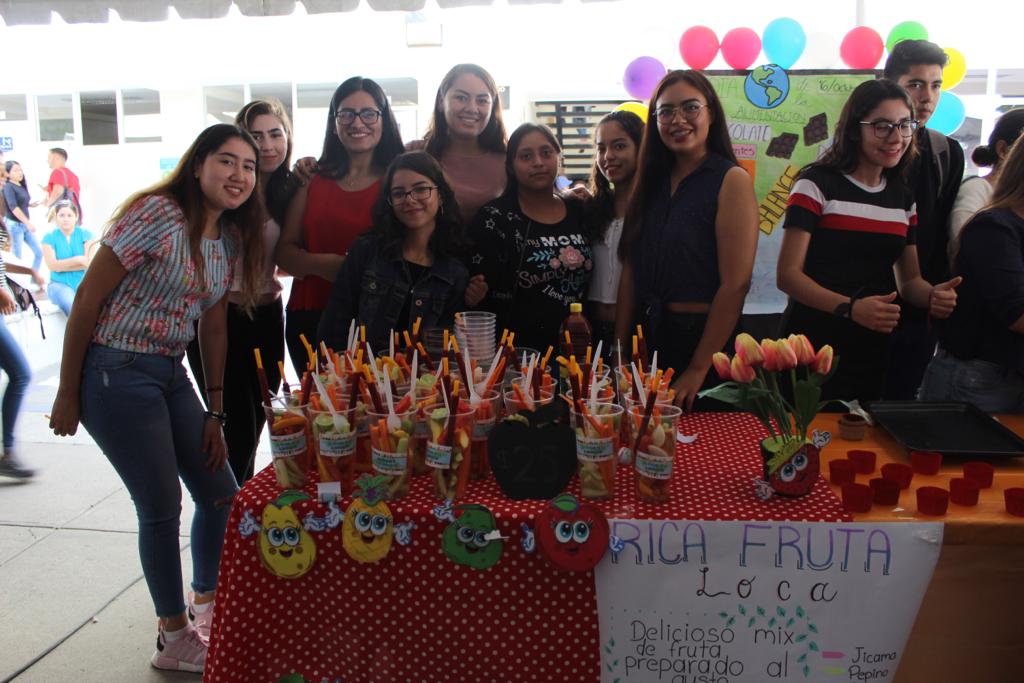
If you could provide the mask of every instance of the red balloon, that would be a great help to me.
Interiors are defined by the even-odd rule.
[[[840,54],[843,61],[847,66],[853,69],[871,69],[877,66],[883,54],[884,43],[880,35],[874,30],[865,26],[858,26],[847,33],[840,46]]]
[[[721,50],[723,58],[733,69],[742,70],[748,69],[754,63],[761,51],[761,40],[759,35],[753,30],[749,28],[735,28],[726,33],[721,42]]]
[[[679,52],[685,63],[692,69],[699,70],[706,68],[714,59],[719,49],[719,43],[716,35],[713,30],[705,26],[693,26],[685,31],[682,35],[679,42]]]

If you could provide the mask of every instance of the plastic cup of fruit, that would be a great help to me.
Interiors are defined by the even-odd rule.
[[[624,437],[628,440],[628,445],[632,446],[636,439],[636,428],[639,424],[631,419],[627,419],[625,428]],[[635,408],[642,412],[644,407],[642,403],[634,400],[627,395],[622,403],[624,410],[624,415],[629,416]],[[660,407],[673,405],[672,400],[668,398],[667,394],[660,392],[656,400],[656,405]]]
[[[532,411],[547,405],[551,403],[554,399],[554,393],[549,390],[540,390],[540,399],[534,399],[532,391],[527,394],[523,394],[517,393],[516,389],[510,389],[505,391],[504,398],[507,414],[513,415],[523,410],[528,410]]]
[[[412,443],[410,447],[411,456],[413,460],[413,475],[426,474],[430,469],[426,464],[426,445],[430,432],[427,420],[426,408],[434,403],[437,397],[435,390],[435,375],[423,375],[416,386],[415,405],[413,411],[413,426]],[[427,376],[430,380],[424,380]]]
[[[672,405],[655,405],[653,413],[645,426],[644,423],[644,409],[635,404],[629,411],[629,420],[634,425],[633,432],[640,435],[634,459],[637,493],[638,498],[643,502],[656,504],[668,501],[670,496],[670,485],[674,470],[674,458],[677,432],[681,409]]]
[[[356,404],[356,408],[353,414],[354,416],[357,437],[355,468],[355,473],[359,475],[372,472],[372,447],[370,442],[369,419],[367,415],[367,406],[360,398]]]
[[[595,397],[595,402],[601,404],[616,403],[613,391],[610,384],[606,384],[597,390]],[[570,410],[569,414],[570,422],[570,426],[574,429],[578,426],[577,418],[577,414],[573,403],[574,397],[571,388],[563,394],[570,402]],[[588,391],[583,398],[588,404],[591,400],[591,396]]]
[[[300,488],[305,486],[307,480],[306,473],[310,465],[312,436],[305,406],[293,405],[291,397],[282,396],[273,398],[267,415],[270,434],[272,461],[278,485],[284,488]]]
[[[470,480],[478,480],[486,478],[490,473],[490,466],[488,448],[488,438],[496,423],[501,404],[500,397],[498,391],[491,389],[480,395],[480,403],[476,406],[472,435],[470,475]]]
[[[408,491],[412,473],[411,440],[413,429],[413,410],[392,414],[367,410],[367,417],[371,454],[372,472],[385,477],[389,500],[396,500],[403,497]]]
[[[321,482],[340,482],[344,495],[351,491],[353,486],[356,443],[356,433],[347,417],[343,405],[342,410],[335,412],[311,410],[313,442],[316,454],[318,471]]]
[[[610,402],[593,404],[583,403],[584,412],[575,414],[575,423],[576,449],[582,497],[594,499],[611,499],[614,495],[617,454],[620,447],[621,423],[623,412],[622,406]]]
[[[427,444],[426,463],[432,470],[435,491],[438,497],[453,500],[463,497],[470,478],[471,454],[471,439],[476,411],[465,401],[460,401],[457,412],[451,417],[448,409],[442,404],[435,404],[427,409],[430,434]]]

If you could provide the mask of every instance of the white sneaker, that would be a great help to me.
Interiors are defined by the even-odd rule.
[[[201,673],[204,667],[207,650],[207,645],[193,625],[190,623],[181,631],[175,633],[181,636],[169,641],[162,626],[159,630],[157,641],[157,648],[151,659],[152,666],[159,669]]]
[[[208,603],[208,608],[202,612],[196,611],[195,594],[191,591],[188,592],[188,607],[187,614],[189,619],[198,632],[201,637],[208,643],[210,636],[215,605],[215,602]]]

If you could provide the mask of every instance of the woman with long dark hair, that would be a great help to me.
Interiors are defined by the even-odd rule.
[[[649,104],[648,124],[643,137],[632,199],[627,210],[620,251],[624,264],[618,298],[616,337],[624,342],[634,322],[642,322],[650,339],[647,347],[659,350],[659,367],[675,369],[676,403],[691,410],[699,390],[717,379],[709,377],[712,355],[726,347],[734,334],[751,278],[758,237],[758,215],[752,180],[736,162],[721,101],[710,82],[699,71],[683,70],[668,73],[657,86]]]
[[[605,352],[610,356],[614,349],[618,292],[622,270],[622,261],[618,252],[626,210],[633,189],[640,146],[645,126],[643,120],[633,112],[618,110],[604,116],[598,123],[595,133],[596,156],[589,180],[588,198],[585,202],[585,219],[590,232],[594,265],[585,312],[592,327],[594,342],[602,341]]]
[[[501,197],[485,205],[478,213],[471,227],[470,273],[482,286],[484,295],[478,307],[497,313],[497,327],[515,331],[517,345],[544,350],[550,345],[559,346],[559,327],[569,311],[569,303],[584,302],[593,266],[592,254],[581,203],[573,197],[559,195],[554,186],[559,169],[561,148],[552,132],[544,125],[525,123],[510,136],[506,158],[507,186]]]
[[[119,207],[79,288],[65,334],[59,386],[49,421],[56,435],[74,435],[80,421],[115,468],[133,499],[139,520],[139,551],[144,573],[159,619],[157,649],[150,662],[158,668],[201,672],[208,644],[201,631],[211,619],[221,551],[231,502],[238,488],[227,461],[222,425],[225,421],[221,391],[227,342],[226,326],[227,294],[241,260],[240,299],[251,310],[259,295],[265,212],[257,186],[259,149],[247,131],[227,123],[204,129],[167,179],[130,197]],[[183,595],[179,537],[181,494],[179,476],[196,502],[191,531],[192,583],[188,613]],[[181,363],[197,318],[209,410],[205,412]]]
[[[296,372],[301,376],[309,360],[299,335],[311,341],[315,338],[321,316],[331,292],[331,286],[345,257],[357,237],[371,227],[371,208],[380,194],[380,179],[393,159],[403,151],[400,133],[387,97],[379,85],[370,79],[355,76],[342,83],[331,98],[322,153],[317,163],[317,172],[309,184],[299,189],[289,204],[283,232],[276,253],[278,266],[295,277],[288,304],[285,335],[287,348]]]
[[[33,253],[32,271],[38,271],[43,259],[42,249],[35,234],[36,229],[29,216],[31,206],[36,206],[31,200],[27,181],[22,166],[16,161],[12,160],[5,163],[8,179],[3,188],[6,210],[5,219],[10,240],[10,249],[20,260],[22,253],[22,244],[26,242]],[[43,285],[39,284],[39,291],[43,291]]]
[[[332,348],[345,349],[351,320],[366,327],[367,339],[373,348],[387,349],[391,331],[409,330],[419,317],[424,328],[451,325],[461,304],[467,281],[466,268],[458,258],[462,245],[462,225],[454,193],[436,160],[424,152],[408,152],[392,161],[381,184],[381,190],[373,209],[373,229],[354,243],[335,280],[328,305],[321,319],[318,338]]]
[[[784,221],[785,229],[777,269],[778,287],[791,297],[782,321],[783,334],[803,333],[817,346],[830,343],[839,357],[838,370],[822,391],[827,398],[873,400],[882,396],[892,332],[900,317],[900,307],[895,302],[897,290],[902,299],[938,318],[947,317],[956,305],[956,279],[934,287],[921,277],[915,243],[916,211],[913,196],[903,177],[914,156],[913,136],[917,126],[910,98],[901,85],[882,79],[864,82],[852,92],[841,113],[832,145],[821,159],[803,170],[791,192]]]

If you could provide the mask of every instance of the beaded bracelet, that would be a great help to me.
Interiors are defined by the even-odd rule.
[[[208,419],[213,419],[218,421],[222,425],[226,424],[227,420],[227,415],[225,412],[209,411],[205,411],[205,417]]]

